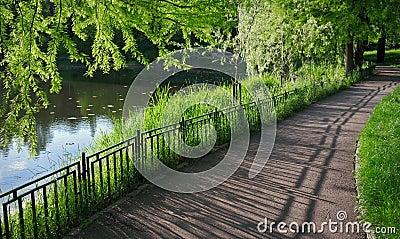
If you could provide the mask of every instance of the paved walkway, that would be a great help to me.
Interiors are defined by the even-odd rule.
[[[150,185],[135,196],[129,197],[99,214],[97,219],[85,228],[72,234],[68,238],[100,239],[105,238],[315,238],[365,238],[364,234],[329,233],[329,226],[324,226],[324,233],[279,233],[275,228],[273,233],[268,232],[260,233],[256,226],[267,218],[269,222],[284,222],[288,224],[295,222],[301,226],[303,222],[314,221],[319,231],[323,222],[341,222],[336,218],[339,211],[348,212],[344,223],[357,221],[355,209],[356,205],[353,171],[354,167],[353,157],[357,137],[367,121],[370,114],[376,104],[396,87],[400,78],[400,70],[386,67],[379,67],[379,74],[333,96],[327,98],[286,120],[278,125],[276,143],[271,157],[263,171],[254,179],[248,179],[248,170],[257,149],[258,136],[252,137],[251,147],[243,165],[229,180],[216,188],[202,193],[190,194],[181,194],[169,192]],[[204,159],[206,162],[217,161],[223,153],[222,149]]]

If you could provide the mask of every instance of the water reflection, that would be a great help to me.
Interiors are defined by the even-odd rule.
[[[38,112],[36,129],[37,137],[37,155],[30,155],[29,145],[19,145],[15,139],[8,145],[0,149],[0,188],[2,192],[6,191],[24,183],[30,179],[57,169],[61,165],[69,161],[73,157],[80,154],[80,150],[91,143],[93,139],[102,131],[107,132],[113,127],[112,117],[120,117],[122,110],[125,96],[127,92],[129,83],[129,72],[116,73],[112,75],[105,76],[109,83],[104,83],[105,79],[95,80],[82,77],[82,72],[74,70],[64,72],[63,90],[58,94],[49,96],[51,104],[49,107]]]
[[[109,119],[114,116],[118,117],[121,113],[123,106],[123,102],[128,88],[118,84],[95,83],[89,82],[66,82],[63,91],[58,95],[53,95],[50,100],[52,103],[48,108],[39,112],[38,115],[37,133],[38,137],[38,151],[43,151],[47,146],[47,142],[52,139],[52,135],[55,129],[53,125],[56,125],[56,129],[68,131],[72,134],[76,134],[81,130],[83,126],[87,127],[87,131],[90,138],[94,137],[97,130],[97,126],[106,119]],[[75,144],[80,142],[74,142],[72,137],[67,144]]]
[[[29,145],[17,145],[17,140],[13,140],[8,146],[0,149],[0,190],[4,192],[22,184],[31,179],[52,171],[58,168],[80,154],[81,150],[92,142],[100,133],[110,131],[113,125],[112,117],[121,117],[126,94],[133,79],[142,68],[135,67],[131,69],[108,75],[97,75],[92,79],[83,78],[84,70],[80,69],[65,70],[61,72],[64,80],[62,91],[58,94],[49,96],[51,105],[37,113],[37,123],[36,127],[37,139],[37,155],[30,156]],[[199,69],[195,69],[188,72],[181,72],[172,77],[165,83],[170,84],[172,92],[183,86],[198,82],[219,83],[232,82],[231,78],[221,73]],[[156,94],[156,92],[144,92],[144,89],[136,89],[144,94]]]

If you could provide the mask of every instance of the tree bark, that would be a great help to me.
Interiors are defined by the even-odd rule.
[[[364,46],[362,42],[357,42],[356,50],[354,54],[354,58],[355,64],[358,68],[359,70],[360,68],[361,70],[364,57],[364,50],[365,52]]]
[[[4,53],[0,51],[0,63],[4,58]],[[5,66],[0,66],[0,71],[3,71],[5,68]]]
[[[381,37],[381,39],[380,37],[378,41],[377,52],[377,63],[383,63],[385,58],[385,49],[386,39],[385,37]]]
[[[346,63],[346,73],[349,73],[355,69],[354,58],[354,46],[353,42],[348,42],[345,47]]]

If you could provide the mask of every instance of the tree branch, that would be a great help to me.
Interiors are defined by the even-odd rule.
[[[34,26],[34,23],[38,8],[38,0],[36,0],[36,2],[34,12],[31,23],[29,33],[29,40],[30,38],[29,47],[29,70],[30,72],[31,63],[30,65],[32,53],[32,43],[33,39],[32,38],[32,34]]]
[[[19,4],[19,3],[16,2],[18,1],[14,1],[14,2],[17,7],[19,12],[22,19],[22,21],[21,21],[23,33],[25,32],[25,26],[24,21],[25,23],[23,12],[22,14],[22,10]]]
[[[59,16],[58,23],[56,30],[56,32],[58,32],[60,24],[61,24],[62,12],[62,0],[59,0],[59,10],[60,8],[59,12]]]
[[[167,3],[174,6],[182,9],[186,8],[190,8],[194,6],[184,5],[179,5],[175,3],[168,0],[158,0],[161,2]]]

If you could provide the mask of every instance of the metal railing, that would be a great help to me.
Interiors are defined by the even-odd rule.
[[[214,125],[217,132],[217,142],[222,143],[228,141],[230,137],[226,128],[229,122],[226,115],[238,111],[237,106],[222,110],[215,110],[199,116],[187,119],[183,118],[179,122],[160,128],[153,129],[142,132],[138,130],[135,136],[105,149],[88,156],[83,152],[80,160],[20,186],[0,195],[2,206],[0,210],[0,232],[1,238],[58,238],[69,229],[97,210],[107,205],[116,198],[138,186],[143,179],[134,166],[134,162],[139,168],[144,161],[143,158],[155,156],[162,159],[164,163],[171,166],[179,156],[166,146],[168,140],[175,137],[172,147],[179,147],[182,141],[188,144],[194,144],[203,143],[199,140],[200,134],[198,129],[207,124]],[[323,88],[328,84],[332,84],[330,80],[316,81],[313,85],[275,95],[272,99],[276,106],[282,104],[296,94],[306,94],[310,97],[318,98],[317,92],[318,88]],[[269,102],[252,102],[241,105],[246,115],[250,126],[257,129],[261,124],[258,106]],[[360,73],[362,77],[372,73],[374,65]],[[240,95],[237,86],[233,92],[234,96]],[[155,152],[152,156],[148,155],[148,152]]]

